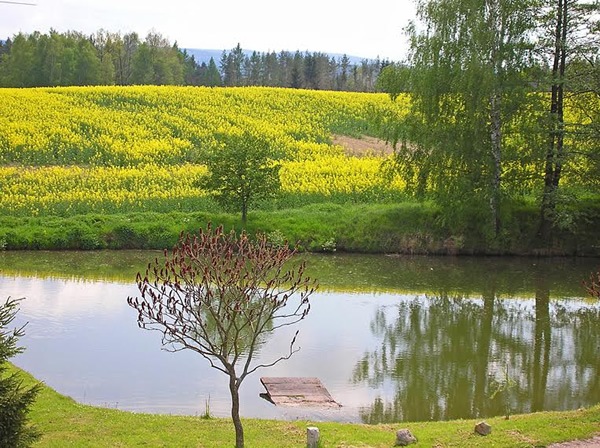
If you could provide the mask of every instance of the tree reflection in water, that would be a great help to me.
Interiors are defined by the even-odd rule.
[[[378,308],[371,322],[371,332],[382,341],[379,348],[365,354],[355,367],[353,378],[354,383],[365,382],[374,387],[393,391],[391,401],[379,398],[359,412],[364,423],[438,420],[481,417],[534,411],[572,409],[600,402],[600,307],[597,302],[587,303],[581,300],[550,300],[550,291],[539,281],[534,299],[499,298],[493,290],[484,292],[480,298],[475,299],[442,293],[435,296],[418,296],[394,306],[393,313],[386,307]],[[501,387],[509,379],[513,387]]]

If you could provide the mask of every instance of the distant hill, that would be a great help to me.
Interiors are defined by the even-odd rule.
[[[194,56],[195,61],[199,64],[204,63],[208,63],[212,57],[218,66],[223,50],[205,49],[194,49],[186,48],[182,50],[185,50],[189,55]]]
[[[217,65],[218,67],[221,56],[224,50],[208,49],[203,49],[185,48],[184,50],[190,55],[192,55],[198,64],[204,63],[208,63],[212,57]],[[369,59],[356,56],[347,55],[352,65],[360,64],[362,60]],[[343,56],[343,54],[329,54],[329,56],[334,58],[339,61]],[[251,56],[254,50],[250,50],[244,49],[243,51],[246,56]],[[290,51],[290,53],[295,53],[295,51]],[[229,49],[224,51],[231,51]]]

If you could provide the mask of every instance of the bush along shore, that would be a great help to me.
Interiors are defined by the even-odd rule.
[[[246,228],[250,234],[265,233],[274,244],[282,244],[286,241],[298,243],[300,251],[319,252],[396,253],[405,254],[458,255],[466,254],[511,255],[553,255],[600,256],[600,236],[596,223],[600,221],[600,208],[598,204],[582,202],[573,214],[574,218],[568,227],[556,231],[550,243],[538,244],[536,234],[539,217],[535,206],[515,208],[504,219],[505,232],[493,241],[467,225],[441,221],[439,211],[432,205],[420,203],[342,205],[325,203],[308,205],[300,208],[274,211],[256,211],[250,213]],[[174,212],[168,213],[140,212],[113,215],[89,214],[66,217],[53,216],[35,217],[0,217],[0,248],[7,250],[87,250],[110,249],[165,249],[174,245],[181,231],[194,232],[208,223],[221,224],[227,229],[241,230],[242,226],[239,215],[214,212]]]

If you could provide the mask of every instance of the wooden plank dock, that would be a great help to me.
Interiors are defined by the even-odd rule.
[[[260,380],[267,391],[266,398],[276,405],[287,406],[306,406],[326,408],[339,408],[341,405],[336,402],[318,378],[314,377],[261,377]]]

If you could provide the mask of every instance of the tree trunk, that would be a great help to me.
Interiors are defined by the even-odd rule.
[[[564,147],[564,116],[563,112],[564,94],[564,78],[566,66],[566,50],[568,7],[568,0],[558,0],[556,12],[555,45],[553,57],[551,101],[550,110],[550,125],[546,158],[544,181],[544,187],[541,205],[540,227],[538,233],[541,240],[546,243],[550,241],[554,215],[556,207],[556,197],[561,177]]]
[[[502,79],[503,67],[503,59],[501,56],[501,49],[504,45],[505,33],[505,29],[500,11],[500,0],[487,0],[486,4],[489,16],[489,26],[492,31],[493,39],[490,58],[494,73],[494,86],[490,98],[490,131],[491,153],[493,165],[492,173],[490,203],[491,219],[491,226],[496,239],[500,232],[500,200],[502,153],[502,88],[497,85],[498,79]]]
[[[243,428],[240,417],[239,412],[240,408],[239,393],[239,386],[237,383],[235,372],[229,372],[229,385],[232,402],[232,406],[231,413],[232,418],[235,429],[236,437],[236,448],[244,448],[244,439]]]
[[[479,417],[488,414],[489,400],[489,395],[485,392],[488,385],[488,374],[490,349],[492,344],[492,337],[494,312],[495,298],[496,293],[494,287],[489,291],[484,291],[482,297],[484,301],[483,310],[477,343],[475,371],[474,399],[473,408]]]
[[[492,219],[492,224],[494,232],[494,236],[498,237],[500,230],[500,199],[501,177],[501,164],[502,142],[501,126],[502,122],[501,115],[501,97],[497,92],[492,95],[490,102],[492,159],[493,159],[493,169],[492,190],[490,200],[490,204]]]
[[[241,218],[242,222],[242,226],[245,230],[246,227],[247,221],[247,211],[248,207],[247,205],[247,201],[243,201],[242,206],[242,214]]]

